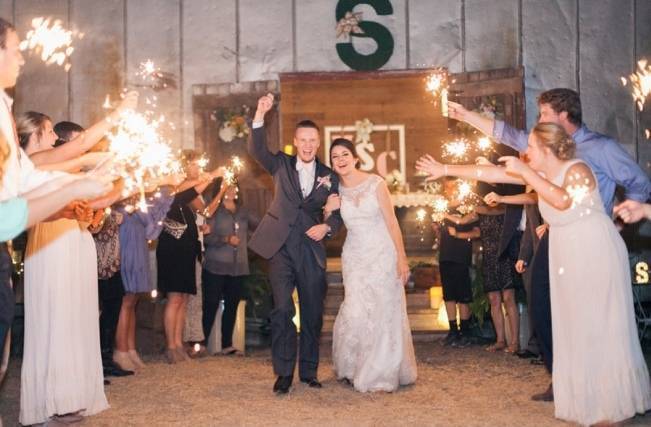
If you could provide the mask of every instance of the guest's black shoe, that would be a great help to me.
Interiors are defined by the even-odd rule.
[[[459,335],[459,333],[454,331],[450,331],[444,339],[443,341],[443,345],[446,346],[450,346],[458,339]]]
[[[110,385],[110,381],[106,379],[104,379],[103,382],[104,386]]]
[[[104,376],[122,377],[127,376],[134,375],[134,371],[126,370],[122,369],[116,365],[112,365],[114,366],[105,366],[103,369]]]
[[[519,358],[524,359],[530,359],[538,357],[539,356],[527,349],[523,349],[515,353]]]
[[[530,360],[530,364],[535,365],[544,365],[544,362],[542,358],[538,357],[539,358],[532,359]]]
[[[536,394],[531,397],[531,400],[535,401],[552,402],[554,401],[553,388],[552,384],[551,383],[545,392]]]
[[[471,340],[470,342],[469,338],[462,334],[461,334],[457,336],[457,337],[451,344],[452,347],[460,348],[464,348],[469,346],[470,344],[471,346]]]
[[[309,387],[314,388],[322,388],[322,384],[314,377],[312,378],[302,378],[299,380],[303,383],[307,384]]]
[[[287,394],[291,386],[293,380],[293,376],[279,376],[274,384],[273,388],[273,392],[277,394]]]

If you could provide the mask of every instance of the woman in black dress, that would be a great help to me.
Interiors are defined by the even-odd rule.
[[[200,195],[213,180],[222,174],[222,170],[218,169],[210,173],[202,173],[197,163],[198,155],[192,150],[184,150],[183,155],[184,168],[187,180],[179,186],[170,209],[164,221],[164,228],[159,238],[157,249],[158,290],[167,294],[167,302],[164,315],[164,324],[167,348],[166,354],[169,364],[190,359],[183,348],[182,335],[186,314],[188,298],[190,294],[196,294],[196,275],[195,264],[201,250],[195,218],[195,212],[202,211],[205,207]]]

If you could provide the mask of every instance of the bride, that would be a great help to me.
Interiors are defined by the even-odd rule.
[[[410,328],[407,317],[404,287],[409,275],[409,269],[400,230],[384,179],[376,175],[365,173],[358,170],[359,162],[353,144],[347,139],[340,138],[334,140],[330,150],[331,164],[340,178],[339,197],[333,195],[325,209],[331,212],[339,207],[348,233],[342,250],[342,268],[345,297],[335,321],[333,333],[333,361],[337,378],[354,386],[357,391],[395,391],[399,386],[414,383],[417,377],[416,364]]]

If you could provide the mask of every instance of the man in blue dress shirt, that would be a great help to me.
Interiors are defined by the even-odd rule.
[[[634,160],[615,139],[589,130],[583,122],[580,98],[576,91],[564,88],[558,88],[544,92],[538,97],[539,115],[539,122],[550,122],[562,126],[567,133],[572,136],[576,144],[576,157],[586,162],[592,169],[597,179],[600,193],[607,215],[612,214],[616,185],[623,186],[627,199],[644,202],[649,198],[651,191],[651,183],[647,175]],[[528,143],[528,132],[515,129],[501,121],[484,117],[477,113],[469,111],[459,104],[449,101],[449,117],[468,123],[496,140],[521,152],[526,150]]]

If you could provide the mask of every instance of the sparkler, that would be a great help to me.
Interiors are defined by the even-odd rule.
[[[51,18],[38,17],[31,20],[32,29],[27,34],[24,40],[19,45],[20,50],[28,50],[40,56],[46,65],[55,64],[60,66],[64,66],[65,71],[69,71],[71,64],[67,61],[74,50],[72,43],[74,38],[83,38],[84,34],[68,30],[62,27],[62,23],[59,19],[52,22]]]
[[[486,137],[480,137],[477,141],[477,147],[480,151],[485,152],[489,152],[492,148],[492,142],[490,138]]]
[[[156,180],[168,175],[180,172],[181,168],[179,162],[174,158],[171,148],[159,133],[159,126],[165,120],[161,118],[154,120],[142,114],[129,110],[120,114],[114,133],[108,135],[110,146],[109,150],[114,154],[114,162],[120,166],[119,174],[124,178],[126,194],[136,190],[141,194],[136,207],[144,212],[148,211],[145,195],[145,184],[148,179]]]
[[[447,73],[442,69],[435,69],[426,79],[426,89],[435,99],[440,98],[442,116],[448,117],[448,90]]]
[[[142,83],[133,84],[134,86],[145,87],[158,91],[169,88],[177,88],[176,78],[173,74],[161,71],[161,70],[150,58],[145,61],[140,63],[138,70],[135,74]],[[157,99],[154,97],[149,101],[155,104]]]
[[[448,211],[448,207],[449,203],[445,197],[441,195],[435,195],[432,204],[433,212],[431,217],[433,222],[443,222],[445,215]]]
[[[467,159],[467,157],[470,147],[468,143],[465,139],[461,139],[445,143],[442,147],[443,149],[443,157],[459,162]]]
[[[632,87],[632,96],[637,105],[638,109],[642,112],[647,97],[651,91],[651,66],[647,66],[647,59],[643,59],[637,62],[638,69],[633,73],[628,76]],[[627,81],[623,76],[621,79],[624,86],[627,86]]]

